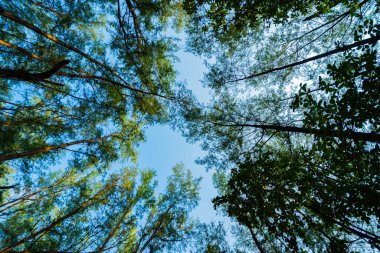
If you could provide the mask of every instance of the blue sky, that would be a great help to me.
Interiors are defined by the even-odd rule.
[[[202,177],[200,193],[201,200],[198,207],[192,212],[192,216],[203,222],[215,221],[220,220],[224,220],[221,216],[217,216],[217,212],[213,208],[211,200],[217,193],[212,184],[212,171],[206,172],[204,167],[196,164],[195,161],[198,157],[202,157],[206,153],[200,148],[199,143],[193,144],[186,143],[185,138],[179,133],[173,131],[168,125],[156,125],[148,128],[146,132],[146,142],[139,147],[139,168],[151,168],[156,170],[160,191],[166,184],[166,179],[171,173],[171,168],[176,164],[180,162],[184,163],[186,168],[190,169],[194,177]],[[206,103],[210,97],[207,89],[202,86],[201,80],[206,69],[201,58],[184,51],[183,45],[180,51],[175,55],[179,58],[180,62],[175,63],[175,68],[178,73],[177,81],[186,81],[187,87],[191,89],[198,99]]]

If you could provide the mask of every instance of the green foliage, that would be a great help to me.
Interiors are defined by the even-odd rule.
[[[0,251],[68,251],[163,252],[193,250],[200,252],[231,252],[223,226],[219,223],[201,224],[190,219],[189,213],[197,205],[199,182],[180,164],[174,167],[164,192],[156,193],[155,171],[134,169],[132,165],[138,160],[135,148],[144,138],[143,132],[146,125],[170,120],[183,131],[190,141],[202,141],[202,147],[210,153],[198,162],[218,171],[213,178],[219,194],[213,201],[215,205],[242,226],[234,226],[237,237],[236,251],[311,252],[345,252],[380,248],[379,231],[379,150],[380,112],[378,47],[376,43],[362,45],[339,54],[328,54],[318,60],[277,71],[277,67],[285,66],[328,51],[370,38],[379,39],[379,0],[316,1],[139,1],[6,1],[0,6],[0,60],[0,144],[0,214]],[[175,73],[171,64],[176,44],[166,31],[167,27],[180,28],[186,20],[189,37],[189,50],[211,58],[204,83],[212,90],[213,100],[207,105],[200,105],[182,85],[175,86]],[[71,61],[48,78],[32,79],[24,77],[49,70],[63,59]],[[124,170],[116,166],[121,162],[127,165]],[[250,78],[261,71],[268,74]]]
[[[55,64],[58,60],[67,59],[71,62],[49,79],[31,82],[6,78],[1,78],[0,117],[0,141],[3,145],[0,151],[1,161],[8,160],[7,156],[17,154],[23,155],[43,148],[116,134],[117,137],[103,138],[99,141],[90,141],[91,145],[81,145],[65,149],[59,148],[54,152],[41,152],[8,162],[14,166],[21,166],[25,172],[34,166],[45,167],[50,163],[59,161],[63,156],[70,156],[82,162],[87,159],[88,166],[106,167],[122,154],[127,159],[136,160],[134,148],[143,138],[142,132],[145,125],[155,122],[162,122],[167,120],[166,99],[173,98],[174,72],[171,63],[171,54],[175,48],[171,38],[163,35],[168,24],[167,18],[180,10],[166,1],[161,3],[150,1],[139,2],[127,1],[118,6],[118,1],[40,2],[22,1],[17,5],[12,1],[5,1],[1,8],[1,50],[2,69],[15,70],[23,69],[32,73],[41,72]]]
[[[185,0],[185,9],[190,14],[204,14],[203,18],[210,22],[210,26],[215,33],[224,32],[234,29],[239,32],[247,28],[256,28],[260,23],[265,22],[281,23],[289,21],[289,19],[305,15],[315,10],[314,18],[324,14],[334,7],[339,4],[352,5],[359,3],[359,1],[320,1],[316,2],[310,1],[295,2],[273,1],[267,3],[260,1],[207,1]],[[208,31],[206,26],[202,29]],[[204,13],[200,11],[204,9]]]
[[[15,194],[1,204],[1,212],[6,215],[0,227],[0,234],[2,239],[1,250],[9,249],[35,251],[43,249],[47,251],[87,251],[116,250],[120,252],[139,252],[148,249],[158,252],[165,252],[183,247],[181,239],[189,235],[194,225],[189,218],[189,212],[197,205],[199,179],[194,179],[180,163],[173,170],[173,176],[169,177],[167,190],[159,195],[156,191],[157,184],[154,179],[155,173],[149,170],[141,171],[134,169],[124,169],[117,172],[111,172],[100,176],[94,171],[83,172],[73,169],[67,173],[63,172],[49,175],[47,183],[40,181],[40,186],[31,188]],[[177,240],[178,244],[171,242]]]
[[[339,54],[327,55],[319,60],[276,71],[276,69],[370,37],[378,41],[379,31],[378,1],[352,1],[286,2],[234,1],[187,1],[187,11],[192,15],[189,46],[196,53],[212,58],[204,83],[212,90],[213,100],[207,105],[199,105],[195,102],[182,112],[186,121],[184,134],[192,140],[200,140],[208,154],[198,162],[217,170],[214,180],[219,196],[214,199],[214,206],[242,225],[236,227],[238,244],[236,248],[272,252],[370,252],[380,247],[378,226],[379,218],[378,210],[380,165],[379,154],[379,61],[378,43],[366,44]],[[250,78],[251,75],[266,71],[266,75]],[[352,135],[361,135],[369,137],[357,140]]]
[[[184,8],[190,16],[191,21],[188,27],[188,31],[191,35],[190,43],[193,50],[207,54],[208,51],[214,51],[215,43],[220,43],[224,46],[233,47],[239,47],[242,43],[241,39],[248,35],[250,37],[255,33],[259,32],[266,28],[291,23],[295,23],[294,21],[311,21],[335,12],[337,8],[348,7],[350,12],[355,12],[363,2],[355,0],[341,1],[330,0],[317,2],[313,1],[272,1],[268,2],[260,1],[212,1],[184,0]],[[207,44],[211,41],[211,45]]]
[[[219,222],[218,223],[212,222],[209,224],[201,223],[197,224],[194,237],[195,239],[194,244],[190,252],[211,253],[232,252],[230,249],[228,244],[226,240],[226,232],[224,228],[223,223]]]
[[[173,53],[176,49],[173,39],[168,36],[166,30],[169,25],[180,27],[183,14],[180,2],[166,1],[97,1],[4,1],[0,5],[0,164],[0,187],[13,186],[8,189],[0,188],[0,251],[52,252],[56,251],[79,252],[95,251],[140,252],[166,252],[185,248],[186,244],[181,242],[190,235],[194,226],[189,214],[198,202],[199,179],[194,179],[181,163],[174,168],[165,192],[158,193],[155,171],[132,169],[137,161],[136,146],[144,140],[143,131],[148,124],[165,122],[168,118],[167,105],[174,98],[175,74],[172,65]],[[63,59],[71,61],[48,78],[38,79],[27,79],[19,74],[32,75],[50,69]],[[126,169],[120,169],[120,164],[125,164]]]
[[[261,236],[273,236],[275,241],[279,246],[283,242],[282,250],[293,250],[297,251],[303,248],[309,248],[315,251],[324,251],[330,244],[331,240],[343,240],[347,246],[354,235],[362,237],[348,228],[360,225],[361,228],[366,228],[362,232],[371,227],[377,222],[376,216],[378,193],[378,179],[378,168],[380,164],[378,158],[370,155],[358,157],[345,156],[345,162],[352,166],[346,166],[342,163],[334,162],[334,156],[329,154],[336,154],[336,150],[332,149],[324,150],[326,154],[322,157],[319,156],[321,150],[296,150],[288,151],[289,147],[285,146],[281,148],[273,146],[262,152],[255,160],[247,160],[231,171],[227,193],[214,199],[214,205],[219,206],[224,206],[229,216],[234,217],[243,225],[255,228]],[[376,240],[363,237],[363,241],[368,239],[369,244],[379,244]]]
[[[379,132],[379,124],[377,115],[380,113],[378,106],[380,99],[378,91],[380,87],[378,77],[380,72],[378,60],[378,51],[369,45],[366,45],[355,50],[345,53],[343,61],[338,64],[331,64],[327,66],[327,73],[329,77],[325,79],[319,77],[318,89],[323,95],[319,98],[312,96],[310,90],[306,85],[302,85],[301,90],[296,96],[292,106],[294,110],[305,107],[303,124],[310,127],[316,127],[327,131],[333,129],[341,132],[347,130],[353,131],[369,126],[374,128],[369,130],[376,133]],[[364,31],[360,28],[362,34],[355,39],[358,40],[366,36],[375,36],[380,34],[379,25],[372,24]]]

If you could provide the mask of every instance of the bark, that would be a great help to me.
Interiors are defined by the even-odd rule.
[[[380,243],[380,237],[377,235],[368,231],[358,228],[353,228],[352,226],[344,224],[344,223],[322,212],[317,208],[314,207],[310,205],[305,205],[305,207],[306,207],[313,212],[318,215],[324,220],[330,221],[339,226],[348,232],[352,233],[361,238],[369,240],[371,242],[375,243],[375,247],[379,247]]]
[[[43,58],[33,53],[32,53],[25,49],[11,43],[1,40],[0,41],[0,45],[6,46],[6,47],[14,49],[27,55],[31,57],[32,58],[42,61],[46,61],[47,60]]]
[[[241,81],[267,74],[281,70],[294,67],[300,65],[326,57],[331,55],[349,50],[366,44],[370,44],[375,43],[380,39],[380,35],[378,35],[347,45],[343,46],[316,56],[308,58],[304,60],[287,65],[284,66],[271,69],[261,72],[257,73],[241,78],[229,81],[226,83]]]
[[[262,247],[255,234],[253,231],[253,229],[249,226],[248,225],[249,230],[253,240],[254,240],[254,242],[260,253],[265,253],[265,251]]]
[[[56,43],[70,50],[75,52],[80,55],[84,57],[91,62],[102,67],[110,72],[125,82],[126,82],[122,77],[118,75],[115,71],[105,64],[93,58],[88,54],[78,49],[71,45],[60,40],[56,37],[44,31],[30,23],[11,13],[7,11],[0,7],[0,15],[13,21],[30,29],[38,34],[39,34]]]
[[[20,184],[14,184],[16,185],[4,186],[0,186],[0,190],[5,190],[14,188]]]
[[[114,227],[110,232],[105,240],[101,246],[97,251],[98,252],[103,252],[108,242],[112,239],[119,228],[121,224],[126,216],[131,210],[131,206],[128,206],[124,211],[122,215],[119,220],[118,220],[116,225]],[[133,204],[132,206],[134,206]]]
[[[59,218],[53,222],[49,225],[26,237],[6,248],[0,249],[0,251],[6,253],[6,252],[10,252],[16,247],[30,240],[43,233],[45,233],[49,231],[53,228],[61,223],[65,220],[72,217],[77,214],[82,212],[95,203],[96,203],[96,199],[101,193],[105,191],[116,183],[120,178],[118,178],[98,192],[93,196],[82,204],[82,205],[71,212]]]
[[[345,131],[339,132],[335,130],[328,130],[312,129],[300,127],[290,126],[275,125],[255,124],[227,124],[212,122],[213,124],[221,126],[234,127],[251,127],[260,129],[265,130],[273,130],[281,132],[287,132],[298,133],[309,134],[321,137],[334,137],[361,141],[374,142],[380,143],[380,134],[374,133],[368,133],[349,131]]]
[[[158,220],[154,226],[154,230],[153,232],[141,248],[139,251],[139,249],[140,243],[141,245],[141,239],[140,241],[137,248],[136,247],[136,252],[143,253],[145,249],[155,237],[157,233],[158,233],[165,221],[167,221],[167,218],[165,217],[174,206],[176,203],[176,201],[174,201],[158,219]],[[172,218],[169,218],[168,223],[169,224],[172,220]]]
[[[119,135],[121,133],[115,133],[113,134],[96,138],[79,140],[66,143],[58,145],[53,145],[33,150],[29,151],[22,152],[10,154],[8,154],[0,156],[0,162],[10,160],[22,158],[29,157],[48,152],[53,150],[57,150],[62,149],[69,146],[80,144],[90,144],[94,142],[106,139],[115,136]]]
[[[49,78],[57,73],[63,66],[67,65],[70,61],[68,60],[63,60],[54,65],[50,70],[35,74],[29,72],[25,70],[20,70],[4,69],[0,68],[0,78],[7,78],[16,79],[33,82],[37,82],[42,81]]]

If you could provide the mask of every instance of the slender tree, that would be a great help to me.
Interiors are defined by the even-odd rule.
[[[143,130],[148,124],[167,121],[167,105],[169,101],[179,102],[175,94],[174,72],[171,62],[175,47],[172,39],[164,30],[172,24],[179,25],[181,21],[179,3],[171,1],[34,1],[4,1],[0,5],[0,183],[0,252],[95,252],[116,251],[120,252],[173,251],[186,246],[185,239],[190,233],[193,225],[188,213],[197,205],[199,179],[195,179],[182,165],[175,166],[165,192],[157,193],[154,171],[134,169],[137,158],[135,147],[144,139]],[[121,164],[128,168],[121,169]]]
[[[379,120],[378,40],[379,30],[377,1],[357,1],[284,3],[274,2],[269,4],[258,1],[231,1],[227,3],[211,1],[186,1],[185,9],[191,16],[190,37],[189,44],[195,53],[213,57],[204,83],[212,90],[213,100],[207,105],[200,105],[195,101],[183,109],[185,135],[193,140],[201,140],[208,154],[199,162],[217,170],[215,180],[220,195],[214,199],[215,207],[220,209],[244,227],[239,228],[240,247],[261,252],[276,252],[308,250],[312,252],[344,252],[359,250],[366,251],[379,248],[379,233],[376,227],[379,217],[377,204],[379,169]]]
[[[168,185],[165,192],[157,193],[156,188],[157,184],[154,179],[155,173],[149,170],[139,172],[135,169],[125,169],[100,176],[96,173],[96,169],[85,173],[74,168],[68,173],[60,173],[50,174],[51,182],[44,182],[45,186],[30,192],[25,192],[2,205],[8,207],[1,210],[2,217],[7,217],[0,227],[1,243],[1,251],[5,252],[18,251],[34,251],[42,249],[46,251],[66,251],[70,252],[87,251],[101,252],[111,250],[135,252],[142,252],[147,249],[154,249],[158,251],[176,250],[185,247],[187,238],[191,235],[193,224],[189,219],[189,213],[196,205],[198,201],[198,190],[199,180],[192,177],[189,171],[185,170],[182,164],[173,167],[173,174],[168,180]]]

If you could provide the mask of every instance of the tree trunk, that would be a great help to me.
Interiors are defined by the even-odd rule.
[[[265,130],[273,130],[281,132],[287,132],[298,133],[309,134],[318,136],[323,137],[333,137],[363,141],[371,142],[375,142],[380,143],[380,134],[374,133],[365,133],[361,132],[345,131],[339,132],[335,130],[330,130],[310,129],[301,127],[289,126],[275,125],[253,124],[227,124],[212,122],[213,124],[222,126],[235,127],[250,127],[257,128]]]
[[[53,222],[49,225],[30,235],[22,239],[17,242],[6,248],[0,249],[0,251],[6,253],[6,252],[10,252],[16,247],[41,234],[49,231],[53,228],[61,223],[65,220],[83,211],[96,202],[94,201],[96,197],[105,191],[116,183],[120,178],[117,178],[117,179],[110,183],[105,187],[99,191],[89,199],[83,203],[80,207],[77,208],[73,211],[59,218]]]
[[[101,66],[109,71],[119,77],[116,72],[109,67],[103,63],[93,58],[89,55],[74,47],[60,40],[54,36],[46,32],[15,15],[7,11],[0,7],[0,15],[13,21],[26,27],[43,36],[52,41],[61,45],[66,48],[75,52],[84,57],[90,61],[100,66]]]
[[[125,217],[131,210],[131,209],[134,205],[134,204],[130,206],[129,205],[126,209],[125,207],[124,213],[121,216],[117,223],[108,235],[107,237],[101,246],[97,251],[97,252],[102,253],[105,248],[107,244],[112,237],[114,237],[115,234],[119,228]]]
[[[49,151],[61,149],[70,146],[80,144],[88,144],[101,140],[109,138],[115,136],[119,135],[121,133],[115,133],[110,135],[104,136],[97,138],[87,139],[74,141],[58,145],[53,145],[33,150],[18,153],[8,154],[0,156],[0,162],[10,160],[22,158],[27,157],[29,157],[43,153],[49,152]]]
[[[248,228],[251,234],[252,238],[254,241],[254,242],[260,253],[265,253],[265,251],[262,247],[256,236],[253,231],[253,230],[249,225]]]
[[[380,35],[378,35],[347,45],[343,46],[316,56],[308,58],[304,60],[287,65],[284,66],[271,69],[261,72],[254,74],[241,78],[229,81],[227,83],[240,81],[245,80],[259,76],[271,73],[277,71],[285,69],[304,64],[305,63],[319,59],[338,53],[346,51],[356,47],[361,46],[367,44],[375,43],[380,39]]]

